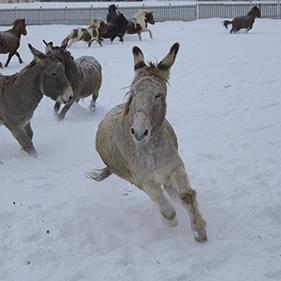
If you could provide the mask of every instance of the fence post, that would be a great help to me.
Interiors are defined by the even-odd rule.
[[[13,19],[17,19],[18,18],[17,7],[13,8],[15,9],[15,18]]]
[[[277,18],[280,19],[281,18],[280,9],[280,1],[278,0],[277,3]]]
[[[196,19],[200,19],[200,14],[199,3],[197,0],[196,5]]]
[[[42,24],[42,8],[40,5],[40,10],[39,14],[40,20],[39,18],[40,24],[41,26]]]

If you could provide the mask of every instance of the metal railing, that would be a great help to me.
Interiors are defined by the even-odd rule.
[[[142,7],[137,6],[133,7],[123,7],[120,3],[120,9],[127,18],[132,18],[133,16],[140,8],[153,10],[154,14],[155,20],[160,22],[165,21],[189,21],[197,19],[218,17],[223,18],[231,18],[235,16],[245,15],[253,5],[258,5],[261,10],[262,17],[266,18],[281,19],[280,1],[274,1],[272,2],[199,2],[186,5],[175,5],[151,6],[147,5]],[[94,7],[92,6],[88,8],[48,8],[25,8],[21,9],[17,8],[11,9],[0,9],[0,25],[10,25],[17,18],[25,18],[27,23],[30,25],[55,24],[64,24],[87,25],[89,24],[92,18],[105,19],[107,12],[107,7]]]

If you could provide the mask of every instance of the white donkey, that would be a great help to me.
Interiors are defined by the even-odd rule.
[[[176,211],[164,194],[163,187],[172,189],[179,197],[190,218],[194,238],[199,242],[206,241],[207,237],[205,228],[206,224],[200,213],[196,200],[196,192],[190,186],[183,162],[178,153],[177,137],[170,123],[165,119],[166,109],[167,82],[169,78],[170,68],[174,63],[180,44],[175,43],[165,58],[157,65],[151,64],[146,66],[142,51],[137,47],[133,48],[135,76],[130,88],[128,101],[113,108],[100,123],[96,135],[96,148],[107,167],[92,171],[88,176],[97,181],[101,181],[113,173],[135,185],[145,192],[159,208],[161,213],[170,225],[176,225]]]

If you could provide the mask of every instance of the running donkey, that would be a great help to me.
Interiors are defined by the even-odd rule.
[[[183,162],[178,153],[177,137],[171,125],[165,117],[166,113],[166,105],[167,85],[170,69],[174,62],[180,45],[176,42],[171,48],[169,52],[159,64],[146,65],[142,51],[138,47],[133,48],[135,76],[130,88],[128,101],[113,108],[100,123],[96,135],[96,148],[106,166],[104,169],[94,170],[87,175],[98,182],[105,179],[113,173],[135,185],[145,192],[159,208],[161,213],[170,225],[176,225],[176,211],[163,192],[162,185],[165,189],[174,191],[180,199],[189,216],[194,237],[199,243],[208,240],[205,228],[206,224],[200,213],[196,199],[196,192],[190,186]]]
[[[33,61],[19,72],[13,75],[5,76],[0,76],[0,125],[4,125],[9,129],[23,149],[25,151],[31,156],[36,157],[37,153],[32,143],[33,133],[30,122],[34,112],[44,95],[49,97],[56,101],[67,103],[73,98],[73,92],[71,86],[65,74],[64,66],[52,55],[46,55],[35,49],[29,43],[29,47],[34,57]]]
[[[97,100],[102,81],[102,68],[100,64],[94,57],[90,56],[82,56],[76,59],[74,59],[68,51],[63,46],[59,47],[58,46],[54,47],[52,42],[47,43],[44,39],[43,41],[46,46],[46,54],[51,54],[55,56],[64,66],[66,75],[69,81],[73,90],[73,99],[69,103],[65,104],[61,111],[59,113],[61,102],[56,101],[54,108],[56,114],[59,120],[63,120],[67,112],[75,101],[78,103],[81,98],[85,98],[91,95],[92,99],[88,110],[94,111],[95,109],[96,100]]]

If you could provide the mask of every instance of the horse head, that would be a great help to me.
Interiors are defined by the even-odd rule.
[[[26,24],[25,19],[16,19],[13,23],[13,30],[15,30],[19,33],[17,34],[23,35],[25,35],[23,36],[27,35]]]
[[[254,6],[248,13],[247,15],[258,17],[260,18],[261,17],[261,13],[260,9],[256,6]]]
[[[132,121],[132,125],[130,131],[132,137],[135,143],[143,143],[149,140],[161,126],[165,120],[166,108],[167,83],[171,66],[174,64],[179,48],[179,44],[175,43],[170,49],[169,53],[157,64],[150,63],[148,66],[144,61],[144,56],[142,52],[138,47],[134,47],[133,50],[135,77],[130,87],[130,95],[124,109],[124,116],[129,115]]]
[[[155,25],[154,15],[153,17],[153,12],[152,11],[150,12],[146,12],[145,16],[145,20],[146,24],[148,23],[153,25],[154,23]]]

